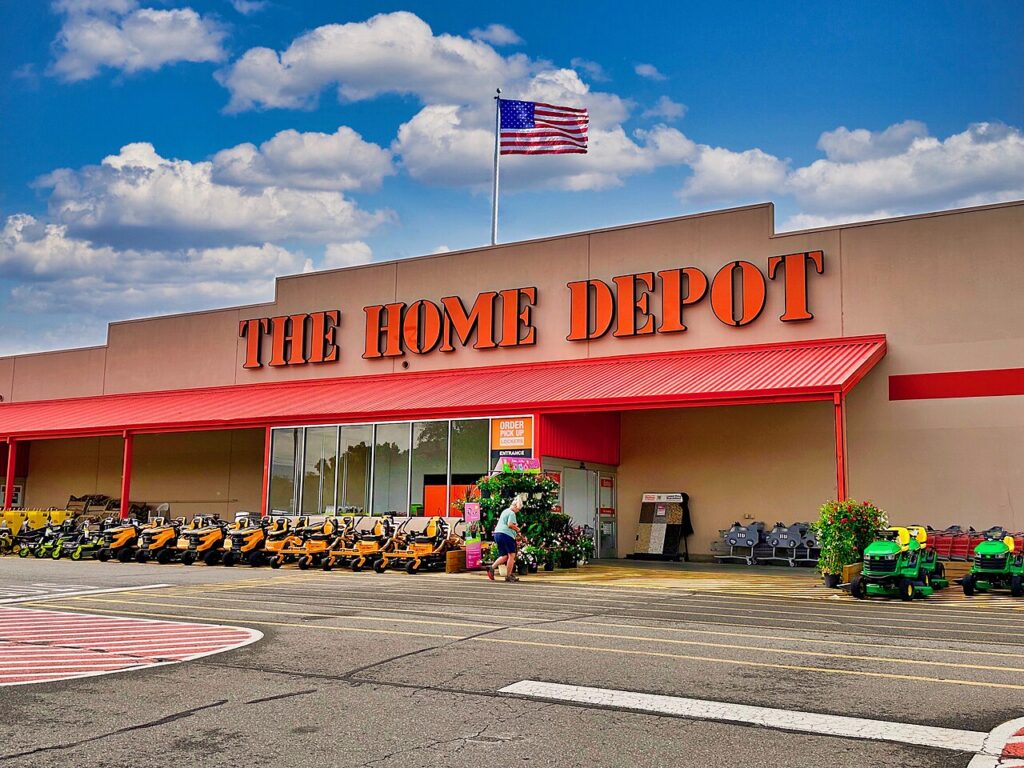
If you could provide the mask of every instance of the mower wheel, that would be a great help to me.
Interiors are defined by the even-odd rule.
[[[21,558],[27,558],[31,551],[25,546],[21,546],[18,550],[18,556]]]
[[[417,561],[413,560],[407,564],[405,569],[407,574],[411,575],[415,575],[419,571],[420,567]]]
[[[280,556],[276,556],[270,560],[270,564],[271,568],[276,569],[280,569],[283,563]]]
[[[350,567],[353,572],[360,572],[362,569],[363,562],[361,558],[358,558],[353,560]]]
[[[265,558],[259,551],[249,553],[246,559],[248,564],[252,567],[259,567],[265,564]],[[227,555],[225,555],[224,565],[227,565]]]
[[[1013,597],[1019,597],[1024,596],[1024,576],[1020,575],[1012,575],[1010,582],[1010,592]]]
[[[373,570],[377,573],[384,573],[387,569],[387,562],[383,558],[374,562],[373,566]]]
[[[52,559],[57,560],[61,559],[63,552],[62,548],[55,548],[52,553],[51,556]]]
[[[109,560],[111,556],[110,550],[106,548],[103,548],[98,551],[95,558],[101,562],[105,562]]]
[[[923,586],[927,587],[931,587],[931,578],[930,574],[923,573],[921,578],[921,582]]]
[[[969,574],[964,576],[961,583],[963,591],[965,596],[973,596],[975,593],[975,585],[976,581],[973,574]]]
[[[331,571],[334,565],[333,558],[328,557],[323,559],[321,566],[322,570],[326,572]]]
[[[312,558],[308,557],[302,557],[298,562],[298,568],[301,570],[307,570],[310,566],[312,562]]]
[[[901,578],[898,585],[899,596],[902,601],[908,602],[913,600],[915,596],[916,590],[915,584],[910,580],[906,578]]]
[[[162,565],[169,564],[173,558],[173,552],[168,549],[161,549],[158,553],[156,558],[158,563]]]
[[[212,549],[204,555],[203,560],[204,564],[208,566],[216,566],[221,560],[221,554],[219,550],[215,549]]]
[[[944,565],[941,561],[937,561],[934,569],[933,576],[936,578],[943,578],[945,574],[945,570]]]
[[[144,550],[141,550],[136,553],[135,558],[138,563],[145,563],[151,558],[148,552]]]
[[[224,554],[221,560],[221,564],[226,567],[233,567],[236,563],[236,555],[230,552]]]
[[[42,549],[38,547],[34,549],[33,553],[35,557],[35,558],[40,559],[44,557],[44,553]]]
[[[852,579],[850,587],[850,592],[851,596],[857,599],[866,599],[866,587],[863,583],[861,576],[857,576]]]
[[[70,557],[71,561],[80,561],[82,557],[82,550],[79,548],[77,548],[71,552]]]
[[[132,550],[125,548],[121,548],[117,554],[117,558],[120,563],[128,563],[132,558]],[[139,560],[139,562],[145,562],[144,558],[143,560]]]
[[[183,565],[188,566],[192,565],[195,560],[195,556],[190,552],[186,552],[181,555],[180,560]]]

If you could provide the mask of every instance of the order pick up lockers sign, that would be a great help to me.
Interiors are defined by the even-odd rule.
[[[785,323],[813,320],[809,299],[809,278],[824,271],[823,250],[768,257],[765,271],[750,261],[737,260],[727,263],[711,276],[695,267],[620,275],[608,282],[594,278],[567,283],[569,312],[566,340],[574,342],[594,340],[610,333],[616,338],[685,332],[687,316],[696,311],[709,311],[726,326],[743,327],[755,322],[763,313],[770,284],[779,283],[784,295],[784,313],[777,319]],[[458,347],[482,350],[536,345],[537,337],[534,320],[538,307],[538,292],[534,286],[479,293],[469,306],[459,296],[364,306],[365,330],[362,358],[371,359],[453,352]],[[331,310],[244,320],[239,323],[239,335],[245,342],[244,369],[334,363],[342,357],[336,333],[343,311]],[[662,311],[655,313],[651,298],[658,294]]]

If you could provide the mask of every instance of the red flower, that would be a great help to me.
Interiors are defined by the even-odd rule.
[[[843,517],[840,522],[845,525],[848,521],[849,520],[845,517]]]

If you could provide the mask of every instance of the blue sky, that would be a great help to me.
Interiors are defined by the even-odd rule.
[[[0,5],[0,214],[0,354],[101,343],[109,320],[270,299],[274,275],[481,245],[488,239],[492,89],[500,84],[506,95],[590,108],[593,142],[588,156],[506,158],[500,239],[507,241],[773,199],[779,230],[1024,198],[1024,5],[1018,2],[692,3],[588,3],[585,15],[572,15],[556,4],[302,2],[295,0],[60,0]]]

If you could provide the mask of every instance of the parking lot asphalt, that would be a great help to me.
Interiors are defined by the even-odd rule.
[[[178,664],[70,681],[0,688],[0,721],[6,725],[0,764],[118,766],[173,763],[206,766],[472,766],[501,763],[561,766],[731,766],[967,766],[974,753],[757,726],[502,694],[501,688],[528,680],[980,732],[1024,715],[1024,602],[1001,596],[971,602],[953,590],[929,600],[859,602],[821,587],[808,572],[770,569],[601,565],[524,577],[520,584],[489,583],[482,575],[391,574],[56,562],[0,559],[0,595],[26,593],[19,606],[90,615],[240,626],[263,632],[263,639],[242,648]]]

